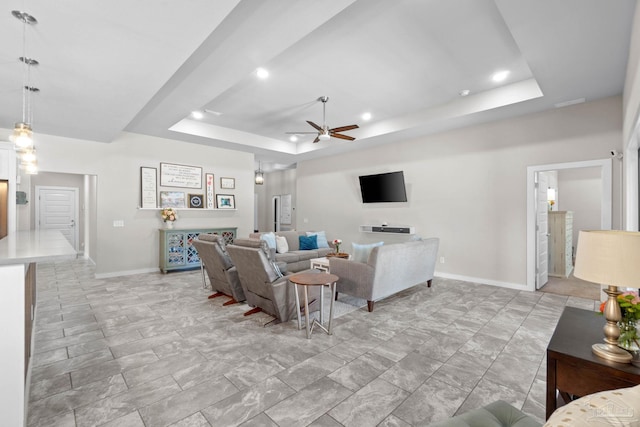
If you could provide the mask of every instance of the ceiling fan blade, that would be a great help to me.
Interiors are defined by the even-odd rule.
[[[308,132],[304,131],[302,132],[287,132],[284,134],[291,134],[295,135],[300,134],[317,134],[317,132]]]
[[[355,140],[355,138],[350,136],[340,134],[336,133],[331,133],[330,136],[333,137],[337,138],[351,141]]]
[[[340,127],[335,128],[328,130],[332,133],[337,132],[342,132],[359,128],[359,126],[354,124],[355,125],[351,125]]]
[[[310,121],[308,121],[306,122],[312,126],[312,127],[321,132],[323,129],[321,127],[314,123]]]
[[[317,136],[313,142],[314,143],[316,143],[320,141],[319,136]]]

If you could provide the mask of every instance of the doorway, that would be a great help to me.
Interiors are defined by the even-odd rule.
[[[59,230],[67,239],[76,251],[78,250],[79,233],[78,229],[79,203],[79,188],[63,187],[36,186],[36,204],[35,209],[36,229],[40,229]]]
[[[272,197],[272,205],[273,231],[276,232],[280,231],[280,220],[281,200],[281,196],[277,195]]]
[[[556,171],[583,168],[590,168],[595,167],[600,169],[601,192],[600,229],[611,229],[612,225],[612,159],[599,160],[532,166],[527,167],[527,289],[533,291],[537,289],[536,283],[538,278],[539,260],[543,252],[547,250],[538,243],[538,235],[541,228],[538,219],[541,201],[537,200],[538,193],[536,189],[537,178],[541,172]]]
[[[9,182],[6,180],[0,180],[0,239],[6,237],[8,233],[8,229],[9,199]]]

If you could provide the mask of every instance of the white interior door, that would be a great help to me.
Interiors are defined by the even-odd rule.
[[[62,232],[73,247],[78,251],[78,188],[73,188],[36,186],[36,208],[37,214],[36,229],[49,229],[58,230]]]
[[[539,289],[548,282],[549,255],[548,252],[548,205],[547,198],[548,178],[545,173],[537,173],[537,180],[535,200],[536,200],[536,289]]]

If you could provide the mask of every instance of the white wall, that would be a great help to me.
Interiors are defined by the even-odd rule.
[[[163,227],[158,211],[137,209],[140,203],[140,166],[159,168],[160,161],[203,167],[203,173],[215,173],[216,192],[219,192],[219,176],[232,177],[236,179],[236,189],[223,192],[235,194],[237,211],[217,211],[193,210],[180,212],[180,218],[176,224],[176,228],[203,227],[238,227],[239,236],[247,236],[253,228],[253,154],[246,153],[133,134],[125,133],[109,144],[36,134],[35,141],[37,146],[40,171],[95,175],[96,187],[96,216],[94,250],[89,252],[96,263],[96,274],[103,276],[158,270],[158,228]],[[113,228],[113,220],[124,220],[124,228]],[[205,193],[204,189],[199,190],[175,189],[187,193]]]
[[[639,216],[639,194],[640,189],[638,169],[638,150],[640,146],[640,7],[636,6],[632,31],[623,99],[624,123],[623,133],[625,190],[624,205],[624,229],[632,231],[640,231]]]
[[[565,169],[557,171],[558,177],[559,198],[558,199],[558,210],[573,212],[573,248],[577,247],[578,232],[581,230],[593,230],[601,229],[601,203],[602,191],[601,168],[578,168],[576,169]]]
[[[342,238],[348,251],[352,242],[368,242],[383,240],[388,243],[405,240],[406,236],[360,233],[357,226],[363,224],[415,225],[417,233],[425,237],[436,236],[441,238],[440,256],[445,256],[445,264],[437,264],[437,273],[490,283],[526,287],[526,166],[607,158],[611,148],[620,147],[622,130],[622,97],[613,97],[593,102],[447,132],[408,141],[399,141],[393,144],[299,163],[297,170],[297,217],[310,219],[305,229],[327,230],[329,238]],[[404,170],[408,194],[408,203],[364,205],[360,201],[358,175],[395,170]],[[620,197],[614,198],[614,228],[619,228]],[[614,195],[619,193],[619,174],[614,173]]]

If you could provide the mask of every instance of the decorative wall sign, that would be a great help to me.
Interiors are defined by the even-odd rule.
[[[220,185],[221,189],[235,189],[235,178],[221,177],[220,180]]]
[[[175,208],[186,208],[185,194],[184,192],[166,191],[160,191],[160,208],[166,208],[170,207]]]
[[[235,209],[235,199],[234,195],[218,194],[216,195],[217,201],[217,208],[220,209]]]
[[[141,202],[140,207],[143,208],[158,208],[157,199],[157,169],[149,167],[140,167]]]
[[[200,167],[182,165],[167,163],[160,163],[160,186],[191,188],[202,188],[202,168]]]
[[[206,209],[214,209],[215,205],[214,190],[214,174],[207,173],[205,174],[206,190]]]
[[[189,194],[188,197],[189,208],[202,208],[204,207],[203,196],[202,194]]]

